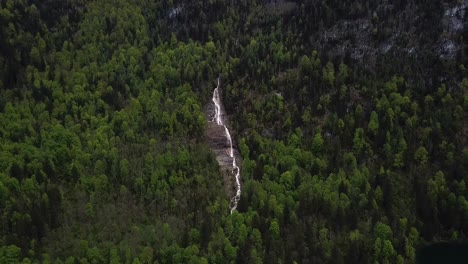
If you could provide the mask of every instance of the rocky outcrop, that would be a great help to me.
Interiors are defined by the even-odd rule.
[[[226,138],[224,128],[225,127],[215,124],[217,123],[208,118],[212,117],[211,113],[210,115],[210,110],[206,110],[208,122],[206,130],[206,137],[208,144],[216,156],[216,158],[222,170],[226,170],[231,171],[232,169],[232,159],[229,154],[230,148],[230,144]],[[239,156],[236,148],[234,147],[235,156]]]
[[[438,18],[440,22],[429,21],[421,15],[413,4],[408,4],[404,10],[400,11],[395,15],[389,16],[388,14],[392,13],[394,8],[392,4],[386,2],[377,6],[374,11],[367,16],[356,19],[348,19],[340,20],[331,27],[325,28],[310,37],[311,44],[318,50],[327,51],[333,55],[343,57],[347,56],[354,61],[360,62],[372,68],[378,60],[379,55],[389,54],[397,56],[418,56],[417,52],[425,52],[429,51],[445,60],[452,60],[456,58],[458,52],[464,48],[458,37],[463,32],[466,25],[466,10],[468,6],[468,1],[464,0],[455,4],[441,4],[443,10]],[[423,26],[429,22],[434,23],[441,26],[434,28]],[[423,35],[428,36],[423,39]]]
[[[214,91],[212,100],[205,108],[205,115],[208,122],[205,132],[207,143],[215,154],[216,158],[225,181],[226,190],[231,199],[231,213],[237,209],[237,205],[241,194],[240,171],[240,156],[232,138],[231,133],[228,128],[227,121],[223,104],[222,105],[219,84],[219,78],[218,80],[218,84]]]

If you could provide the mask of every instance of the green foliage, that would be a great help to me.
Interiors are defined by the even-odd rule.
[[[270,226],[269,231],[273,238],[275,239],[279,239],[280,237],[280,229],[278,221],[275,219],[273,219],[270,224]]]
[[[371,263],[410,263],[415,261],[416,248],[435,241],[467,238],[467,153],[464,118],[468,106],[466,69],[460,64],[466,56],[462,51],[452,60],[425,46],[412,55],[394,56],[393,50],[406,51],[405,43],[438,43],[431,34],[443,39],[439,11],[456,4],[439,5],[397,0],[390,9],[379,3],[339,1],[309,1],[269,4],[259,1],[105,1],[4,1],[0,6],[0,225],[0,263]],[[205,135],[214,81],[219,76],[221,80],[221,93],[235,145],[241,156],[242,195],[236,213],[228,214],[232,180],[221,172],[214,153],[207,147]],[[411,27],[414,20],[402,21],[399,14],[408,12],[407,6],[418,12],[418,39],[407,41],[415,34],[408,33],[393,40],[392,28]],[[354,21],[369,22],[374,33],[369,37],[350,39]],[[373,55],[371,59],[359,59],[361,39],[371,42],[362,52]],[[394,47],[385,54],[379,54],[379,48],[391,38]],[[343,20],[349,33],[339,34]],[[317,38],[327,41],[317,47]],[[341,43],[348,45],[341,54]]]
[[[416,161],[417,161],[421,164],[423,164],[427,163],[428,159],[428,154],[427,150],[423,147],[419,147],[416,151],[415,153],[415,157]]]
[[[327,84],[332,85],[334,84],[335,80],[335,72],[334,65],[330,62],[328,62],[323,70],[323,72],[322,77]]]
[[[379,127],[379,123],[378,114],[374,111],[372,111],[371,114],[370,119],[368,124],[368,128],[371,134],[371,135],[376,136],[378,132]]]
[[[324,141],[320,132],[316,133],[313,139],[312,147],[313,153],[317,155],[322,153],[324,149]]]

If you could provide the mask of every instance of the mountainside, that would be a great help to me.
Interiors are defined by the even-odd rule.
[[[0,263],[415,263],[418,249],[439,242],[463,242],[468,236],[468,138],[467,1],[417,0],[375,1],[301,0],[293,1],[271,0],[152,1],[146,0],[4,0],[0,4]],[[443,254],[442,263],[455,263],[455,254]]]
[[[466,10],[468,6],[468,1],[460,1],[455,3],[430,1],[428,3],[420,4],[410,1],[399,9],[396,5],[383,1],[359,18],[338,20],[333,25],[322,28],[309,39],[311,46],[327,54],[331,57],[339,57],[347,63],[359,63],[361,67],[378,72],[385,72],[387,68],[400,67],[410,70],[404,76],[412,82],[416,78],[425,79],[428,86],[453,80],[453,76],[447,70],[448,66],[456,61],[466,61],[468,48],[465,40],[468,36]],[[398,68],[390,74],[404,74]],[[456,86],[455,82],[450,84]]]

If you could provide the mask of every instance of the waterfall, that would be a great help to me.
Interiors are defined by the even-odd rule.
[[[240,174],[240,169],[237,165],[233,147],[232,140],[229,130],[223,121],[222,116],[221,102],[219,92],[220,79],[218,77],[217,82],[217,86],[214,90],[212,100],[215,106],[215,113],[212,122],[216,122],[217,126],[224,126],[225,135],[229,144],[229,155],[232,159],[232,172],[235,176],[236,190],[236,194],[231,199],[231,211],[230,209],[231,214],[237,209],[237,205],[240,198],[241,193]]]

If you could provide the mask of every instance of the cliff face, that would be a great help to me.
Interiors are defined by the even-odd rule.
[[[380,71],[391,62],[400,61],[402,65],[407,61],[416,61],[422,69],[418,72],[423,73],[432,84],[435,74],[430,68],[436,64],[449,64],[466,60],[468,47],[464,39],[468,38],[467,12],[468,4],[467,0],[449,3],[433,1],[432,5],[410,1],[402,8],[397,9],[390,1],[379,1],[378,5],[366,14],[359,17],[339,19],[310,35],[309,42],[312,47],[325,53],[328,58],[342,58],[349,64],[357,63],[367,69]],[[437,78],[441,81],[450,78],[439,74]]]
[[[221,175],[223,176],[227,194],[231,198],[235,196],[237,190],[235,182],[235,171],[233,171],[233,159],[230,155],[230,150],[231,146],[226,136],[224,126],[220,126],[214,121],[215,111],[214,103],[211,100],[205,107],[205,117],[207,121],[205,132],[206,141],[215,155],[220,168]],[[236,160],[236,164],[240,167],[242,163],[240,158],[240,154],[233,138],[232,141],[233,153]],[[221,103],[221,116],[223,123],[228,125],[228,120],[223,106]],[[233,131],[229,132],[233,135]]]
[[[387,3],[382,3],[371,13],[364,17],[353,19],[346,19],[340,20],[330,27],[325,27],[310,38],[311,44],[322,50],[326,50],[336,55],[347,56],[354,60],[359,60],[366,64],[373,65],[376,61],[371,59],[383,54],[402,55],[416,55],[422,51],[429,51],[444,59],[455,59],[458,53],[463,51],[465,45],[460,38],[466,27],[466,17],[468,2],[467,0],[453,4],[441,4],[442,8],[430,17],[423,15],[419,11],[422,7],[411,4],[407,4],[404,10],[395,13],[391,4]]]

